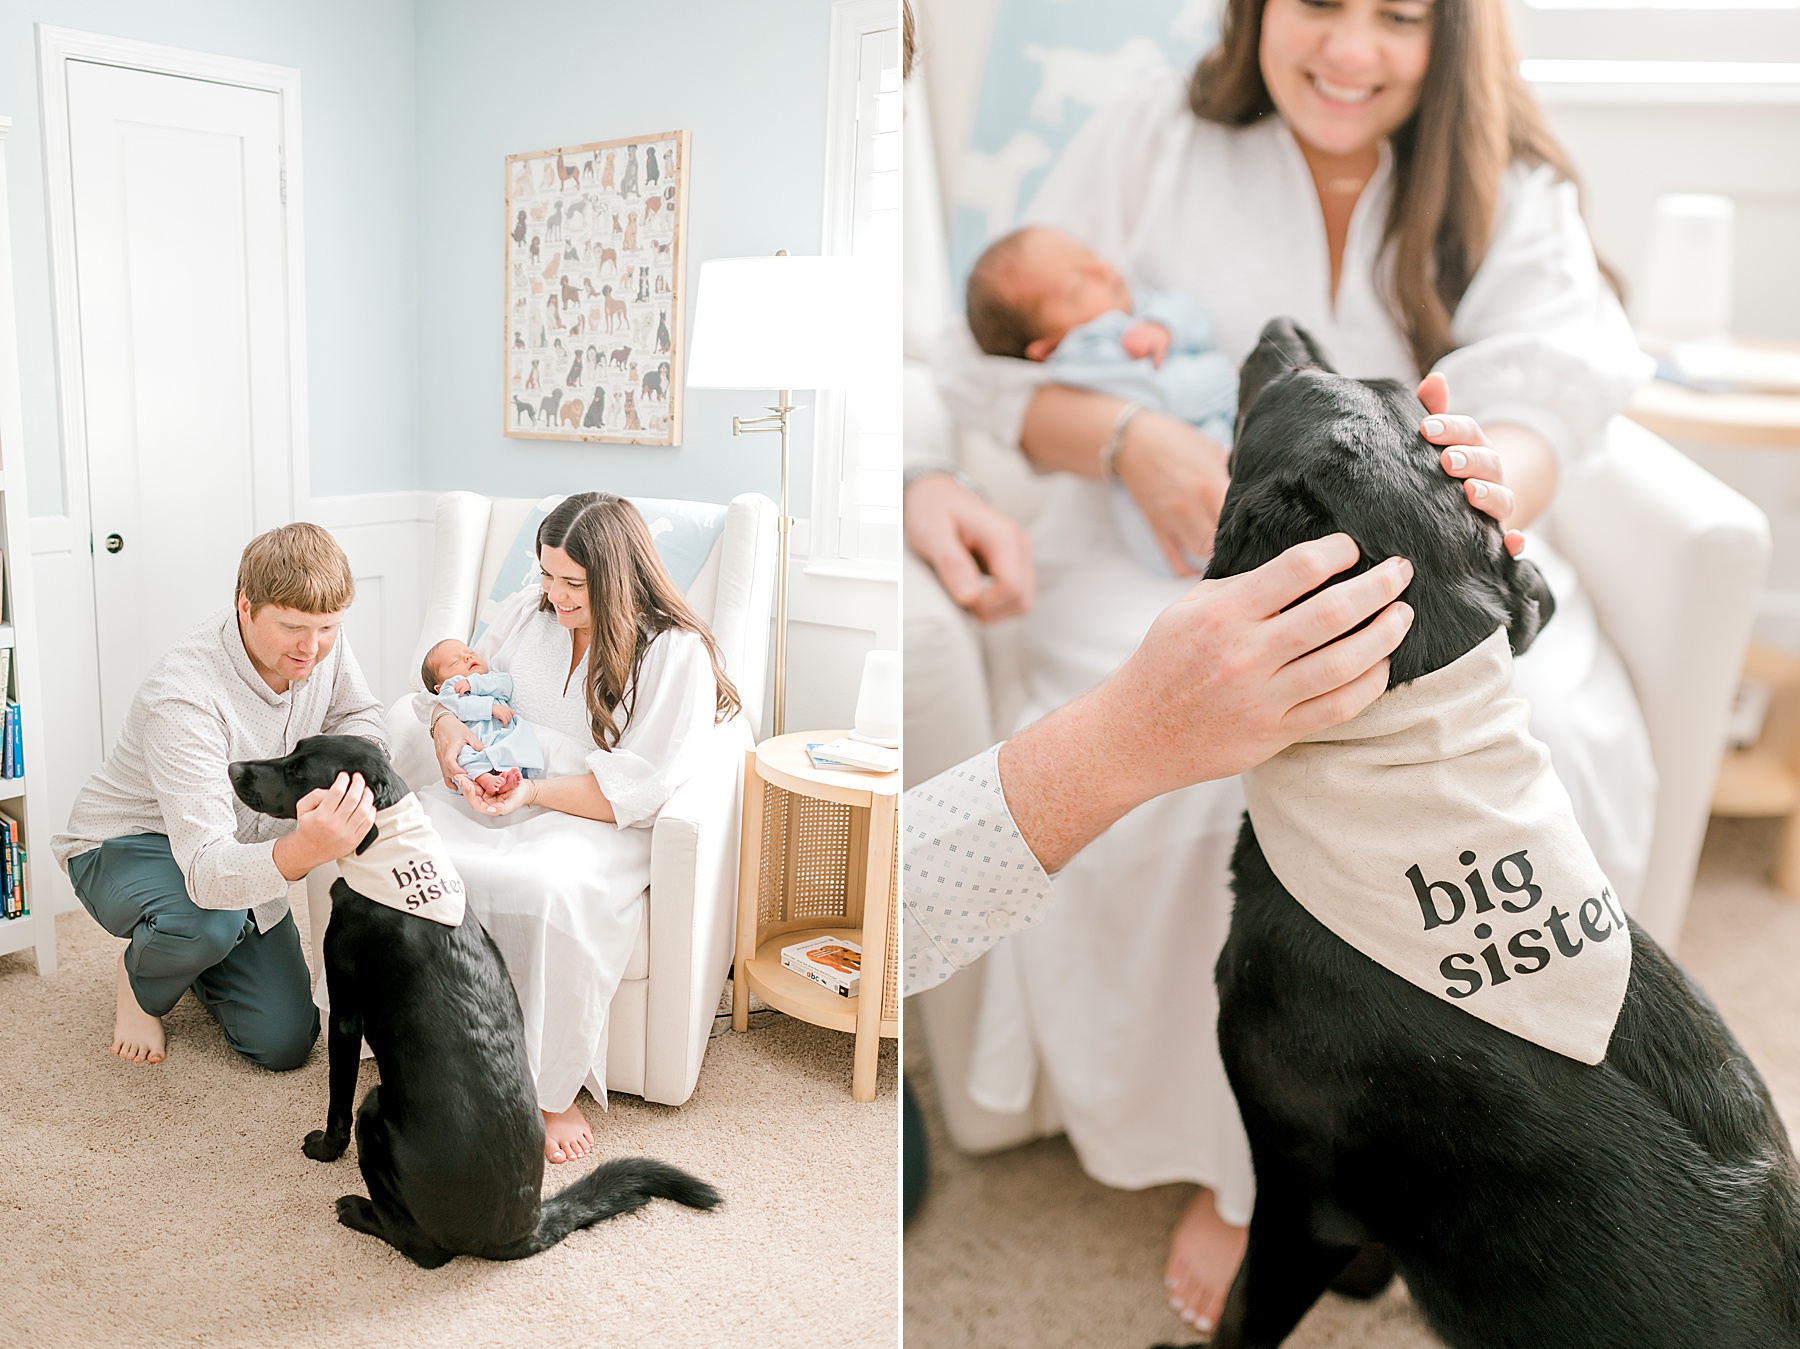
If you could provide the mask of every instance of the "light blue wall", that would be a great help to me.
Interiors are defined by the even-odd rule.
[[[699,263],[708,257],[819,250],[829,0],[666,0],[636,6],[600,0],[425,0],[0,0],[0,114],[13,117],[9,174],[28,484],[34,516],[64,511],[34,22],[298,67],[302,83],[312,493],[322,496],[398,490],[466,488],[526,495],[599,486],[630,493],[721,500],[744,490],[778,490],[773,437],[731,438],[730,415],[760,412],[759,392],[688,391],[680,447],[587,446],[509,439],[500,434],[504,159],[509,153],[680,127],[692,132],[687,325],[690,340]],[[810,413],[795,418],[795,514],[808,514]]]
[[[0,0],[0,114],[13,117],[8,156],[28,488],[33,516],[64,511],[62,456],[56,399],[35,33],[36,22],[300,68],[302,93],[312,491],[318,495],[415,488],[419,475],[415,418],[416,264],[414,25],[410,0]]]
[[[678,447],[595,446],[507,438],[503,435],[504,161],[507,154],[685,127],[692,135],[687,315],[690,341],[699,262],[712,257],[819,251],[821,228],[829,0],[669,0],[632,4],[583,0],[499,4],[492,0],[430,0],[417,6],[420,487],[525,495],[599,487],[634,494],[722,500],[745,490],[778,491],[774,437],[731,438],[730,417],[760,413],[763,393],[688,390],[683,409],[683,444]],[[801,413],[795,438],[795,514],[808,515],[810,414]]]

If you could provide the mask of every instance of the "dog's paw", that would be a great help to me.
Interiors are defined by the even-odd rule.
[[[314,1130],[307,1135],[303,1143],[303,1153],[310,1159],[321,1162],[330,1162],[339,1159],[347,1148],[348,1136],[330,1136],[323,1130]]]

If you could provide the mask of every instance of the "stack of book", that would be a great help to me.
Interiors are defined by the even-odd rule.
[[[0,647],[0,697],[5,697],[4,719],[0,723],[0,780],[23,777],[22,734],[18,702],[9,696],[12,652],[11,647]]]
[[[896,771],[900,766],[900,750],[842,737],[826,742],[812,742],[807,745],[808,756],[815,767],[873,773],[887,773]]]
[[[860,981],[860,944],[846,938],[828,936],[808,940],[782,948],[781,961],[783,967],[803,976],[843,997],[854,996]]]
[[[0,916],[8,919],[27,916],[31,912],[28,892],[26,886],[26,850],[22,843],[23,833],[20,821],[0,810]]]
[[[3,738],[0,742],[0,778],[9,779],[20,778],[24,775],[22,741],[21,710],[16,700],[8,699],[5,706]]]

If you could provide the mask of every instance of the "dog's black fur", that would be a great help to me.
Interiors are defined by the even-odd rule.
[[[370,1196],[345,1195],[336,1202],[339,1222],[387,1241],[421,1267],[436,1268],[459,1254],[514,1260],[546,1249],[581,1227],[643,1207],[658,1196],[703,1210],[720,1202],[713,1187],[668,1164],[645,1158],[613,1159],[548,1199],[539,1200],[544,1166],[544,1129],[527,1060],[520,1007],[499,950],[471,911],[456,928],[369,901],[338,879],[324,949],[331,1008],[329,1028],[330,1095],[326,1126],[307,1135],[302,1150],[315,1161],[335,1161],[347,1148],[362,1040],[373,1048],[381,1079],[355,1112],[358,1159]],[[357,737],[319,736],[302,739],[286,758],[230,764],[232,788],[252,810],[293,819],[296,801],[344,773],[361,773],[380,809],[397,803],[409,789],[377,745]],[[379,836],[372,828],[359,853]]]
[[[1800,1194],[1793,1153],[1761,1079],[1703,994],[1635,923],[1629,989],[1604,1063],[1587,1066],[1500,1030],[1415,987],[1353,949],[1312,917],[1274,878],[1247,818],[1234,857],[1235,911],[1217,968],[1220,1046],[1251,1145],[1258,1189],[1247,1249],[1213,1346],[1277,1346],[1329,1285],[1350,1271],[1372,1293],[1391,1259],[1432,1328],[1453,1349],[1668,1348],[1751,1349],[1800,1345]],[[1407,597],[1418,617],[1391,663],[1393,684],[1448,665],[1503,624],[1520,652],[1551,613],[1537,569],[1507,556],[1496,527],[1473,511],[1416,429],[1425,411],[1404,385],[1342,378],[1291,321],[1275,320],[1241,374],[1239,435],[1209,576],[1246,572],[1298,542],[1342,529],[1359,543],[1363,568],[1400,553],[1416,565]]]

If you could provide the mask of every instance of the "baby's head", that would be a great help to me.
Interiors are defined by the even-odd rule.
[[[462,676],[487,672],[488,666],[469,646],[455,639],[444,639],[428,650],[421,665],[421,676],[426,688],[435,693],[439,691],[446,680]]]
[[[970,273],[966,294],[968,325],[979,347],[989,354],[1045,361],[1070,330],[1113,310],[1131,313],[1132,296],[1120,272],[1081,243],[1058,229],[1031,225],[1002,237],[984,251]]]

